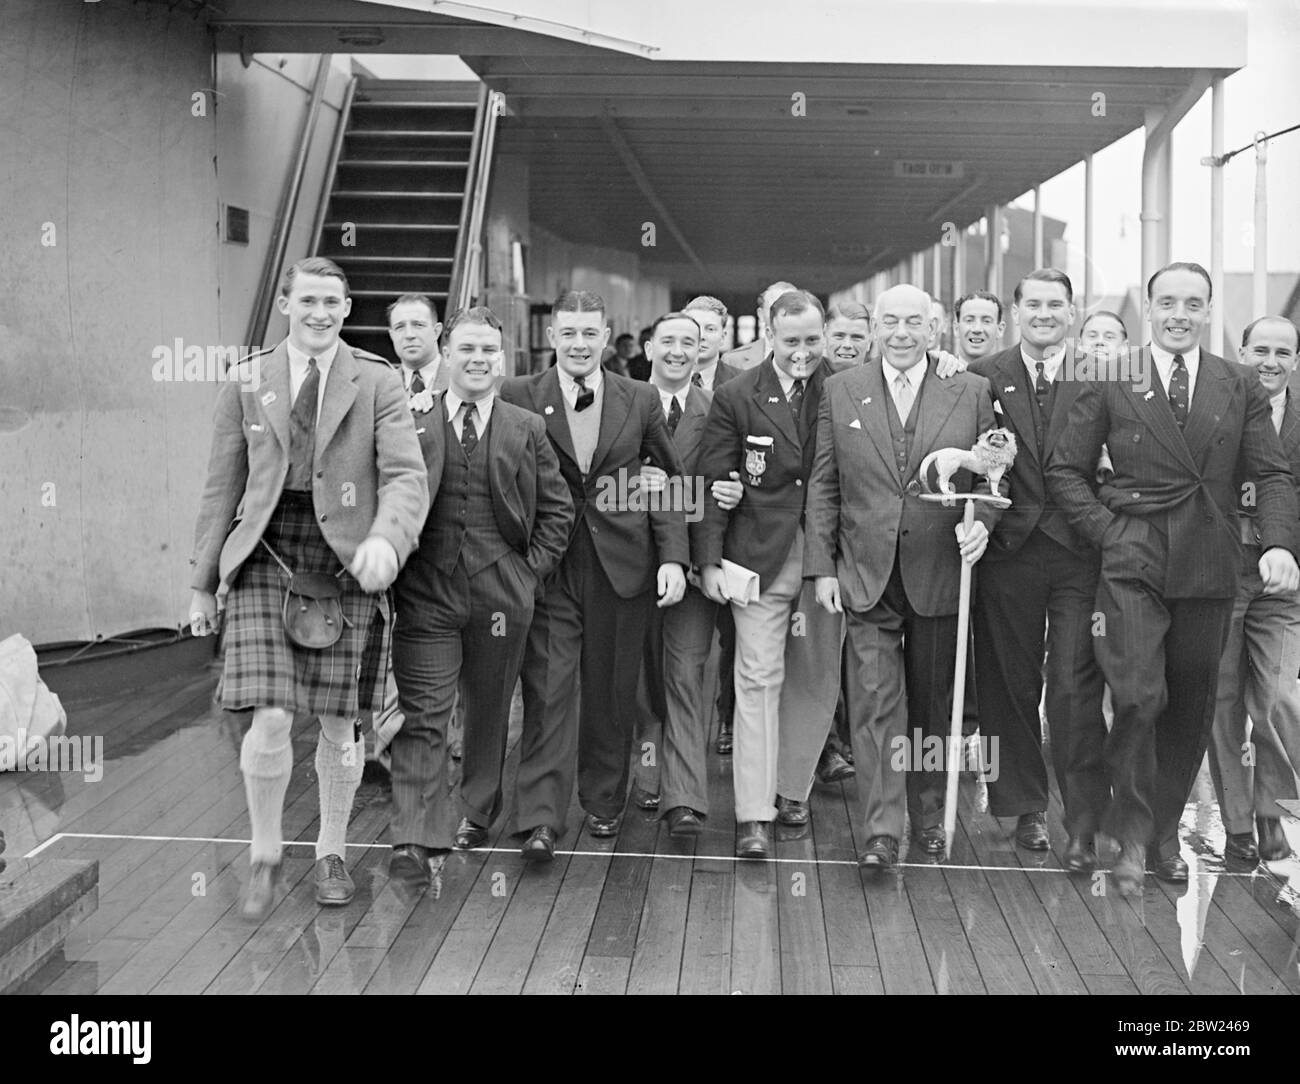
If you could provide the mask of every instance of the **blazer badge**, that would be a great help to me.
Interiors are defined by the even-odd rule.
[[[774,437],[747,435],[745,442],[745,467],[750,485],[757,486],[761,484],[761,479],[767,468],[766,455],[772,449],[774,442]]]
[[[276,393],[272,390],[266,392],[261,398],[261,402],[263,406],[267,406],[276,400]]]

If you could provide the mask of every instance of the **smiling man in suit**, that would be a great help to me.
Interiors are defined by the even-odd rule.
[[[1216,711],[1209,748],[1209,762],[1226,832],[1225,857],[1246,861],[1286,859],[1292,853],[1279,819],[1277,799],[1296,799],[1295,769],[1300,765],[1300,695],[1295,678],[1300,671],[1300,596],[1294,593],[1266,594],[1259,573],[1260,548],[1253,488],[1242,484],[1238,515],[1243,551],[1241,575],[1219,673]],[[1300,486],[1300,405],[1288,385],[1300,351],[1300,329],[1283,317],[1262,317],[1246,327],[1238,357],[1254,369],[1270,401],[1272,423],[1277,431],[1294,478]],[[1253,724],[1247,745],[1246,718]],[[1252,834],[1252,813],[1259,840]]]
[[[396,582],[397,620],[393,668],[405,722],[391,742],[393,793],[391,877],[422,883],[453,844],[446,764],[446,729],[460,687],[465,737],[460,797],[464,815],[453,842],[462,849],[481,846],[502,806],[502,779],[511,699],[539,588],[560,559],[572,524],[572,504],[541,417],[497,398],[494,385],[502,364],[502,328],[492,311],[481,307],[455,312],[447,322],[442,363],[448,377],[447,392],[416,400],[414,416],[434,497],[417,550]]]
[[[1297,495],[1266,393],[1254,373],[1201,349],[1198,342],[1212,302],[1210,275],[1197,263],[1173,263],[1157,271],[1147,283],[1147,312],[1153,342],[1142,353],[1136,380],[1083,381],[1047,465],[1047,487],[1079,533],[1102,551],[1097,603],[1101,623],[1093,645],[1112,694],[1115,718],[1105,748],[1114,793],[1102,827],[1122,845],[1112,874],[1122,895],[1142,892],[1147,861],[1161,880],[1185,883],[1189,869],[1179,854],[1178,823],[1204,755],[1213,719],[1218,672],[1239,582],[1242,557],[1237,516],[1239,484],[1254,486],[1260,555],[1256,563],[1264,594],[1292,593],[1300,583],[1296,562]],[[1099,489],[1094,482],[1102,444],[1107,446],[1115,473]]]
[[[986,379],[967,372],[942,381],[926,352],[936,324],[927,293],[913,286],[897,285],[877,299],[875,320],[882,357],[833,376],[825,385],[818,420],[817,453],[809,489],[804,575],[814,579],[817,601],[827,612],[848,615],[848,708],[867,843],[860,864],[879,871],[896,864],[906,809],[916,845],[931,855],[943,853],[944,772],[909,768],[922,760],[914,748],[916,737],[945,739],[953,696],[961,560],[974,564],[983,553],[998,510],[982,502],[969,537],[963,534],[963,509],[920,500],[919,468],[927,453],[944,448],[969,449],[996,421]],[[960,472],[952,479],[958,492],[989,492],[987,480]],[[897,762],[900,748],[913,748],[902,771]]]
[[[1055,771],[1063,800],[1068,842],[1063,864],[1081,873],[1096,868],[1094,838],[1110,794],[1103,757],[1106,732],[1102,708],[1104,684],[1093,650],[1092,623],[1100,554],[1072,528],[1064,513],[1048,498],[1043,471],[1079,387],[1073,364],[1063,365],[1075,313],[1071,283],[1064,271],[1050,268],[1031,271],[1015,287],[1012,317],[1021,334],[1016,346],[975,361],[969,370],[988,379],[1000,423],[1015,434],[1019,451],[1009,473],[1012,506],[1002,513],[979,569],[973,618],[981,735],[999,741],[999,775],[988,783],[990,813],[999,818],[1017,818],[1015,841],[1030,850],[1047,850],[1048,779],[1043,757],[1039,706],[1043,691],[1046,650],[1046,711]],[[974,312],[992,303],[974,297],[965,303]]]
[[[521,850],[526,860],[550,860],[562,832],[572,789],[576,746],[578,793],[593,836],[615,836],[626,797],[643,641],[650,606],[672,606],[682,599],[690,556],[684,510],[654,506],[640,491],[640,468],[645,459],[669,473],[669,485],[681,486],[679,462],[655,388],[600,369],[600,358],[610,336],[602,298],[588,292],[568,291],[556,301],[548,336],[557,353],[557,365],[541,374],[508,380],[501,386],[501,399],[541,415],[574,503],[575,522],[565,553],[534,614],[523,665],[524,720],[517,788],[517,828],[529,835]]]
[[[416,541],[428,507],[428,486],[417,439],[399,379],[386,365],[359,363],[338,334],[352,304],[346,277],[334,262],[318,257],[295,262],[281,279],[276,305],[290,322],[287,340],[260,358],[260,383],[226,382],[218,394],[208,475],[200,506],[193,559],[191,625],[196,635],[215,631],[220,598],[226,602],[225,661],[219,699],[227,710],[254,709],[240,755],[251,824],[251,873],[240,908],[245,919],[262,920],[273,908],[282,848],[282,811],[293,762],[290,734],[295,710],[317,716],[320,726],[315,763],[320,797],[320,823],[314,875],[318,903],[345,906],[356,892],[344,862],[346,828],[365,761],[358,714],[381,707],[391,622],[385,593]],[[311,573],[338,581],[344,627],[338,642],[324,648],[305,648],[287,636],[282,615],[287,578],[288,574]]]
[[[825,377],[823,309],[815,295],[793,290],[775,299],[770,314],[769,358],[716,390],[699,459],[699,470],[709,482],[740,472],[746,491],[737,509],[726,511],[706,501],[703,519],[692,526],[693,551],[700,568],[705,596],[719,604],[732,603],[721,564],[723,558],[757,574],[759,595],[747,604],[731,604],[736,628],[734,777],[737,857],[762,859],[771,856],[773,819],[797,828],[808,823],[807,800],[816,763],[829,730],[837,697],[842,623],[838,617],[819,611],[803,581],[804,499],[816,445],[815,415]]]

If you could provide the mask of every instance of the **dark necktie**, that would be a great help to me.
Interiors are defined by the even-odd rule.
[[[309,491],[311,487],[311,474],[314,457],[314,436],[320,375],[315,358],[308,358],[308,374],[302,384],[292,407],[290,419],[290,469],[284,488],[300,491]]]
[[[1189,376],[1182,354],[1175,354],[1173,360],[1169,385],[1169,401],[1180,430],[1185,426],[1189,412]]]
[[[701,375],[697,372],[694,372],[691,379],[691,384],[696,387],[701,389],[704,387]]]
[[[577,377],[574,382],[578,389],[579,393],[576,399],[575,408],[576,412],[581,412],[591,406],[594,401],[595,395],[594,391],[587,388],[584,377]]]
[[[670,435],[675,435],[676,430],[682,416],[682,411],[677,396],[673,395],[671,398],[671,405],[667,417],[667,424]]]
[[[475,421],[477,414],[477,408],[475,402],[465,402],[462,409],[462,424],[461,445],[467,457],[471,456],[478,442],[478,435]]]
[[[1038,407],[1041,415],[1046,416],[1048,397],[1052,386],[1045,376],[1045,363],[1041,360],[1036,363],[1036,370],[1037,374],[1034,389]]]
[[[419,371],[415,371],[412,377],[409,388],[409,395],[414,396],[419,394],[424,391],[426,386],[422,377],[422,375]]]
[[[804,398],[806,381],[802,379],[796,379],[793,384],[788,401],[794,417],[796,428],[802,438],[802,409]]]

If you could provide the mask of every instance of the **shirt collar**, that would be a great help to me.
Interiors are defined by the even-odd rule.
[[[794,385],[795,379],[788,375],[777,365],[773,355],[768,360],[779,381],[783,393],[788,400]]]
[[[1288,387],[1283,387],[1277,394],[1270,397],[1270,403],[1275,414],[1280,410],[1285,409],[1287,399]]]
[[[561,368],[557,362],[556,369],[562,391],[569,397],[575,399],[579,393],[574,378]],[[603,371],[599,365],[593,371],[584,377],[584,381],[586,388],[594,393],[600,388],[603,381]]]
[[[892,365],[889,361],[882,359],[886,381],[892,391],[898,376],[900,373],[905,376],[913,391],[919,390],[928,366],[928,357],[905,370],[901,370]]]
[[[1031,378],[1036,380],[1037,374],[1037,366],[1040,360],[1044,366],[1044,376],[1049,383],[1054,381],[1064,357],[1065,345],[1063,341],[1041,359],[1031,358],[1025,351],[1023,343],[1021,345],[1021,357]]]
[[[665,414],[671,411],[671,399],[676,398],[681,409],[684,410],[686,400],[691,385],[689,384],[674,393],[651,382],[658,392]]]
[[[703,384],[707,387],[711,387],[716,375],[718,366],[718,359],[716,358],[706,366],[697,368],[696,372],[700,377]]]
[[[405,386],[408,390],[416,373],[421,374],[426,388],[432,388],[436,378],[440,358],[435,354],[432,360],[417,369],[413,369],[402,363],[402,372]]]
[[[316,355],[309,355],[299,350],[290,342],[286,341],[290,364],[299,369],[304,369],[308,367],[309,358],[315,356],[318,369],[324,375],[330,367],[337,353],[340,343],[336,340],[333,346],[328,350]]]
[[[476,425],[480,433],[490,418],[495,397],[495,391],[491,391],[481,399],[475,401],[477,409]],[[452,421],[460,411],[464,401],[449,388],[444,392],[444,397],[447,421]]]
[[[1174,355],[1158,345],[1153,340],[1149,345],[1152,356],[1157,365],[1161,366],[1163,371],[1171,369]],[[1186,366],[1190,372],[1199,364],[1200,348],[1198,344],[1182,354]]]

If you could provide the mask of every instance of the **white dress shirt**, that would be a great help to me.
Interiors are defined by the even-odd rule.
[[[684,413],[685,402],[688,395],[690,384],[674,393],[654,384],[660,397],[662,407],[666,418],[670,415],[672,402],[675,398],[679,405],[679,409]]]
[[[788,375],[776,364],[774,358],[771,361],[772,367],[778,378],[784,397],[788,403],[795,382],[795,378]],[[802,378],[806,381],[808,378]]]
[[[287,344],[290,367],[291,408],[309,372],[309,358],[315,356],[320,376],[318,386],[316,415],[318,419],[324,398],[327,378],[339,345],[337,340],[333,347],[319,355],[309,355],[299,350],[291,343]]]
[[[696,372],[700,378],[702,387],[707,390],[713,391],[718,369],[718,361],[716,358],[708,367],[697,368]]]
[[[463,434],[464,415],[461,408],[464,401],[449,389],[445,393],[446,416],[451,423],[458,440],[462,440]],[[491,392],[483,398],[475,401],[477,409],[475,420],[475,429],[478,437],[482,438],[490,418],[496,393]]]
[[[401,367],[403,379],[404,388],[409,395],[415,372],[421,373],[426,390],[433,390],[439,367],[440,359],[435,355],[434,359],[418,369],[412,369],[403,363]]]
[[[1055,381],[1064,358],[1065,348],[1062,342],[1053,353],[1045,355],[1042,359],[1033,359],[1025,351],[1022,344],[1021,356],[1028,374],[1031,388],[1036,385],[1037,377],[1037,366],[1040,360],[1044,367],[1044,379],[1050,384]]]
[[[892,365],[887,359],[883,361],[883,374],[900,420],[906,422],[908,415],[918,399],[928,363],[924,358],[908,369],[901,370]],[[899,389],[897,385],[897,379],[900,374],[904,376],[912,392],[912,399],[906,412],[899,406]]]
[[[1169,391],[1174,355],[1163,349],[1153,341],[1149,348],[1167,396]],[[1182,354],[1188,377],[1188,404],[1189,413],[1194,396],[1199,368],[1199,345]]]
[[[562,395],[570,408],[576,409],[576,402],[580,392],[573,377],[563,370],[557,362],[556,368]],[[599,389],[603,381],[602,369],[598,365],[593,371],[585,376],[584,381],[586,388],[595,394]]]
[[[1272,418],[1275,430],[1280,434],[1284,418],[1287,400],[1287,388],[1285,387],[1269,399],[1272,411]]]

